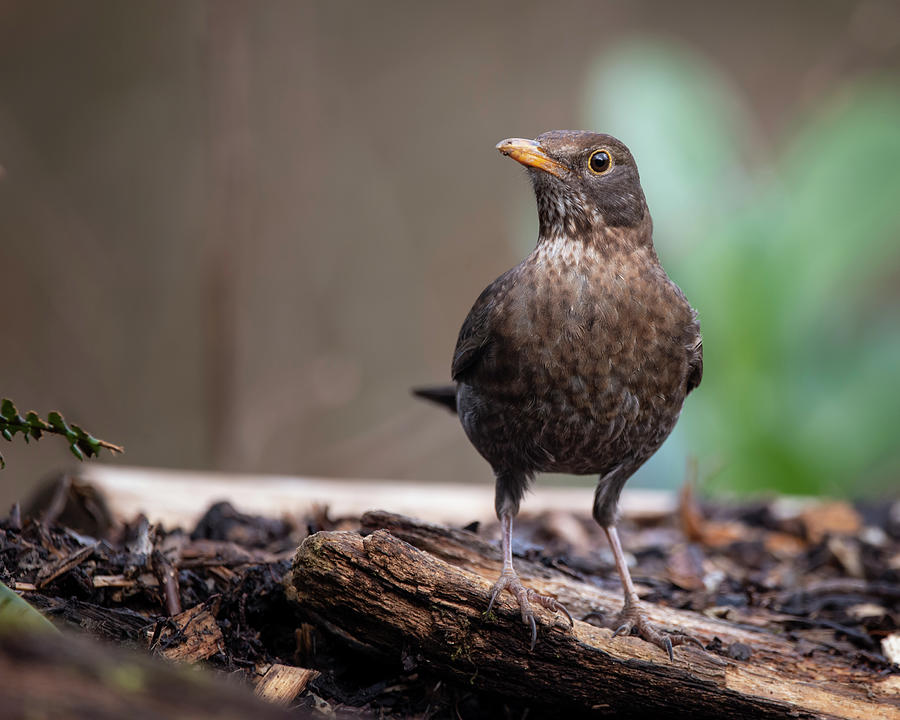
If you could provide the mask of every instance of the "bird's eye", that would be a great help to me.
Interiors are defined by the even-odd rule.
[[[604,174],[612,167],[612,160],[610,154],[605,150],[597,150],[591,154],[588,164],[591,171],[596,174]]]

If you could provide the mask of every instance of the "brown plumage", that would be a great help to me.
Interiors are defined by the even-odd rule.
[[[491,605],[504,588],[514,593],[535,640],[536,628],[530,602],[565,611],[556,600],[540,596],[522,586],[511,564],[511,521],[535,472],[599,474],[592,515],[607,532],[626,594],[619,631],[634,631],[667,650],[692,638],[659,632],[642,614],[615,530],[616,507],[623,484],[659,447],[673,429],[686,395],[699,384],[702,374],[702,344],[695,312],[661,266],[652,245],[652,224],[633,157],[625,145],[607,134],[559,131],[542,134],[534,141],[514,139],[498,143],[499,151],[525,165],[533,183],[539,213],[538,245],[520,264],[503,274],[481,293],[461,328],[452,364],[452,378],[456,381],[455,406],[468,438],[492,467],[496,478],[496,510],[503,528],[504,570],[494,589]],[[451,406],[453,395],[433,388],[419,394]]]

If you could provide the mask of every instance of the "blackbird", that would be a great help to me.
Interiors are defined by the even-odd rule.
[[[673,654],[672,646],[697,641],[688,635],[660,630],[649,622],[636,593],[615,526],[618,500],[625,481],[658,449],[674,427],[687,394],[699,385],[702,374],[702,344],[696,312],[661,266],[652,244],[652,223],[634,159],[626,145],[610,135],[577,131],[552,131],[531,140],[515,138],[501,141],[496,149],[525,166],[535,191],[539,220],[537,247],[518,265],[501,275],[480,294],[460,330],[451,369],[455,387],[417,389],[416,394],[454,408],[470,441],[492,467],[496,481],[495,509],[502,528],[503,570],[491,592],[490,608],[504,589],[512,593],[530,630],[533,649],[537,634],[532,603],[570,615],[558,601],[523,586],[513,566],[511,542],[513,520],[533,476],[539,472],[599,474],[592,514],[607,535],[624,590],[624,606],[615,624],[616,634],[633,632]]]

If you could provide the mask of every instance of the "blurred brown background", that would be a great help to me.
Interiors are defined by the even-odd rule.
[[[777,134],[797,112],[846,77],[876,69],[900,71],[895,2],[859,2],[473,2],[37,2],[0,2],[0,261],[3,307],[0,341],[0,394],[43,414],[54,408],[108,440],[126,445],[125,464],[316,475],[489,481],[489,472],[451,416],[412,400],[409,385],[445,381],[458,327],[479,291],[532,247],[536,232],[532,196],[523,175],[492,149],[498,139],[584,125],[584,83],[592,62],[614,43],[637,34],[683,43],[713,60],[751,103],[763,133]],[[18,441],[1,447],[9,466],[0,476],[0,500],[4,505],[44,473],[71,461],[63,443],[48,441],[33,449]]]

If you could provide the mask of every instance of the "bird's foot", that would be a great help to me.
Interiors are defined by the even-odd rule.
[[[573,620],[569,612],[559,601],[552,597],[539,594],[535,591],[523,585],[515,571],[504,571],[494,585],[491,592],[491,598],[487,609],[487,613],[491,612],[495,602],[501,593],[506,590],[513,594],[519,605],[523,622],[531,628],[531,651],[535,647],[537,636],[537,627],[531,603],[534,603],[552,611],[562,612],[567,618],[570,624],[574,626]]]
[[[674,661],[673,647],[690,643],[697,645],[700,649],[705,649],[701,641],[695,637],[684,633],[661,630],[649,621],[640,604],[633,602],[627,602],[617,617],[613,626],[617,628],[612,636],[634,634],[666,651],[669,657],[670,661]]]

